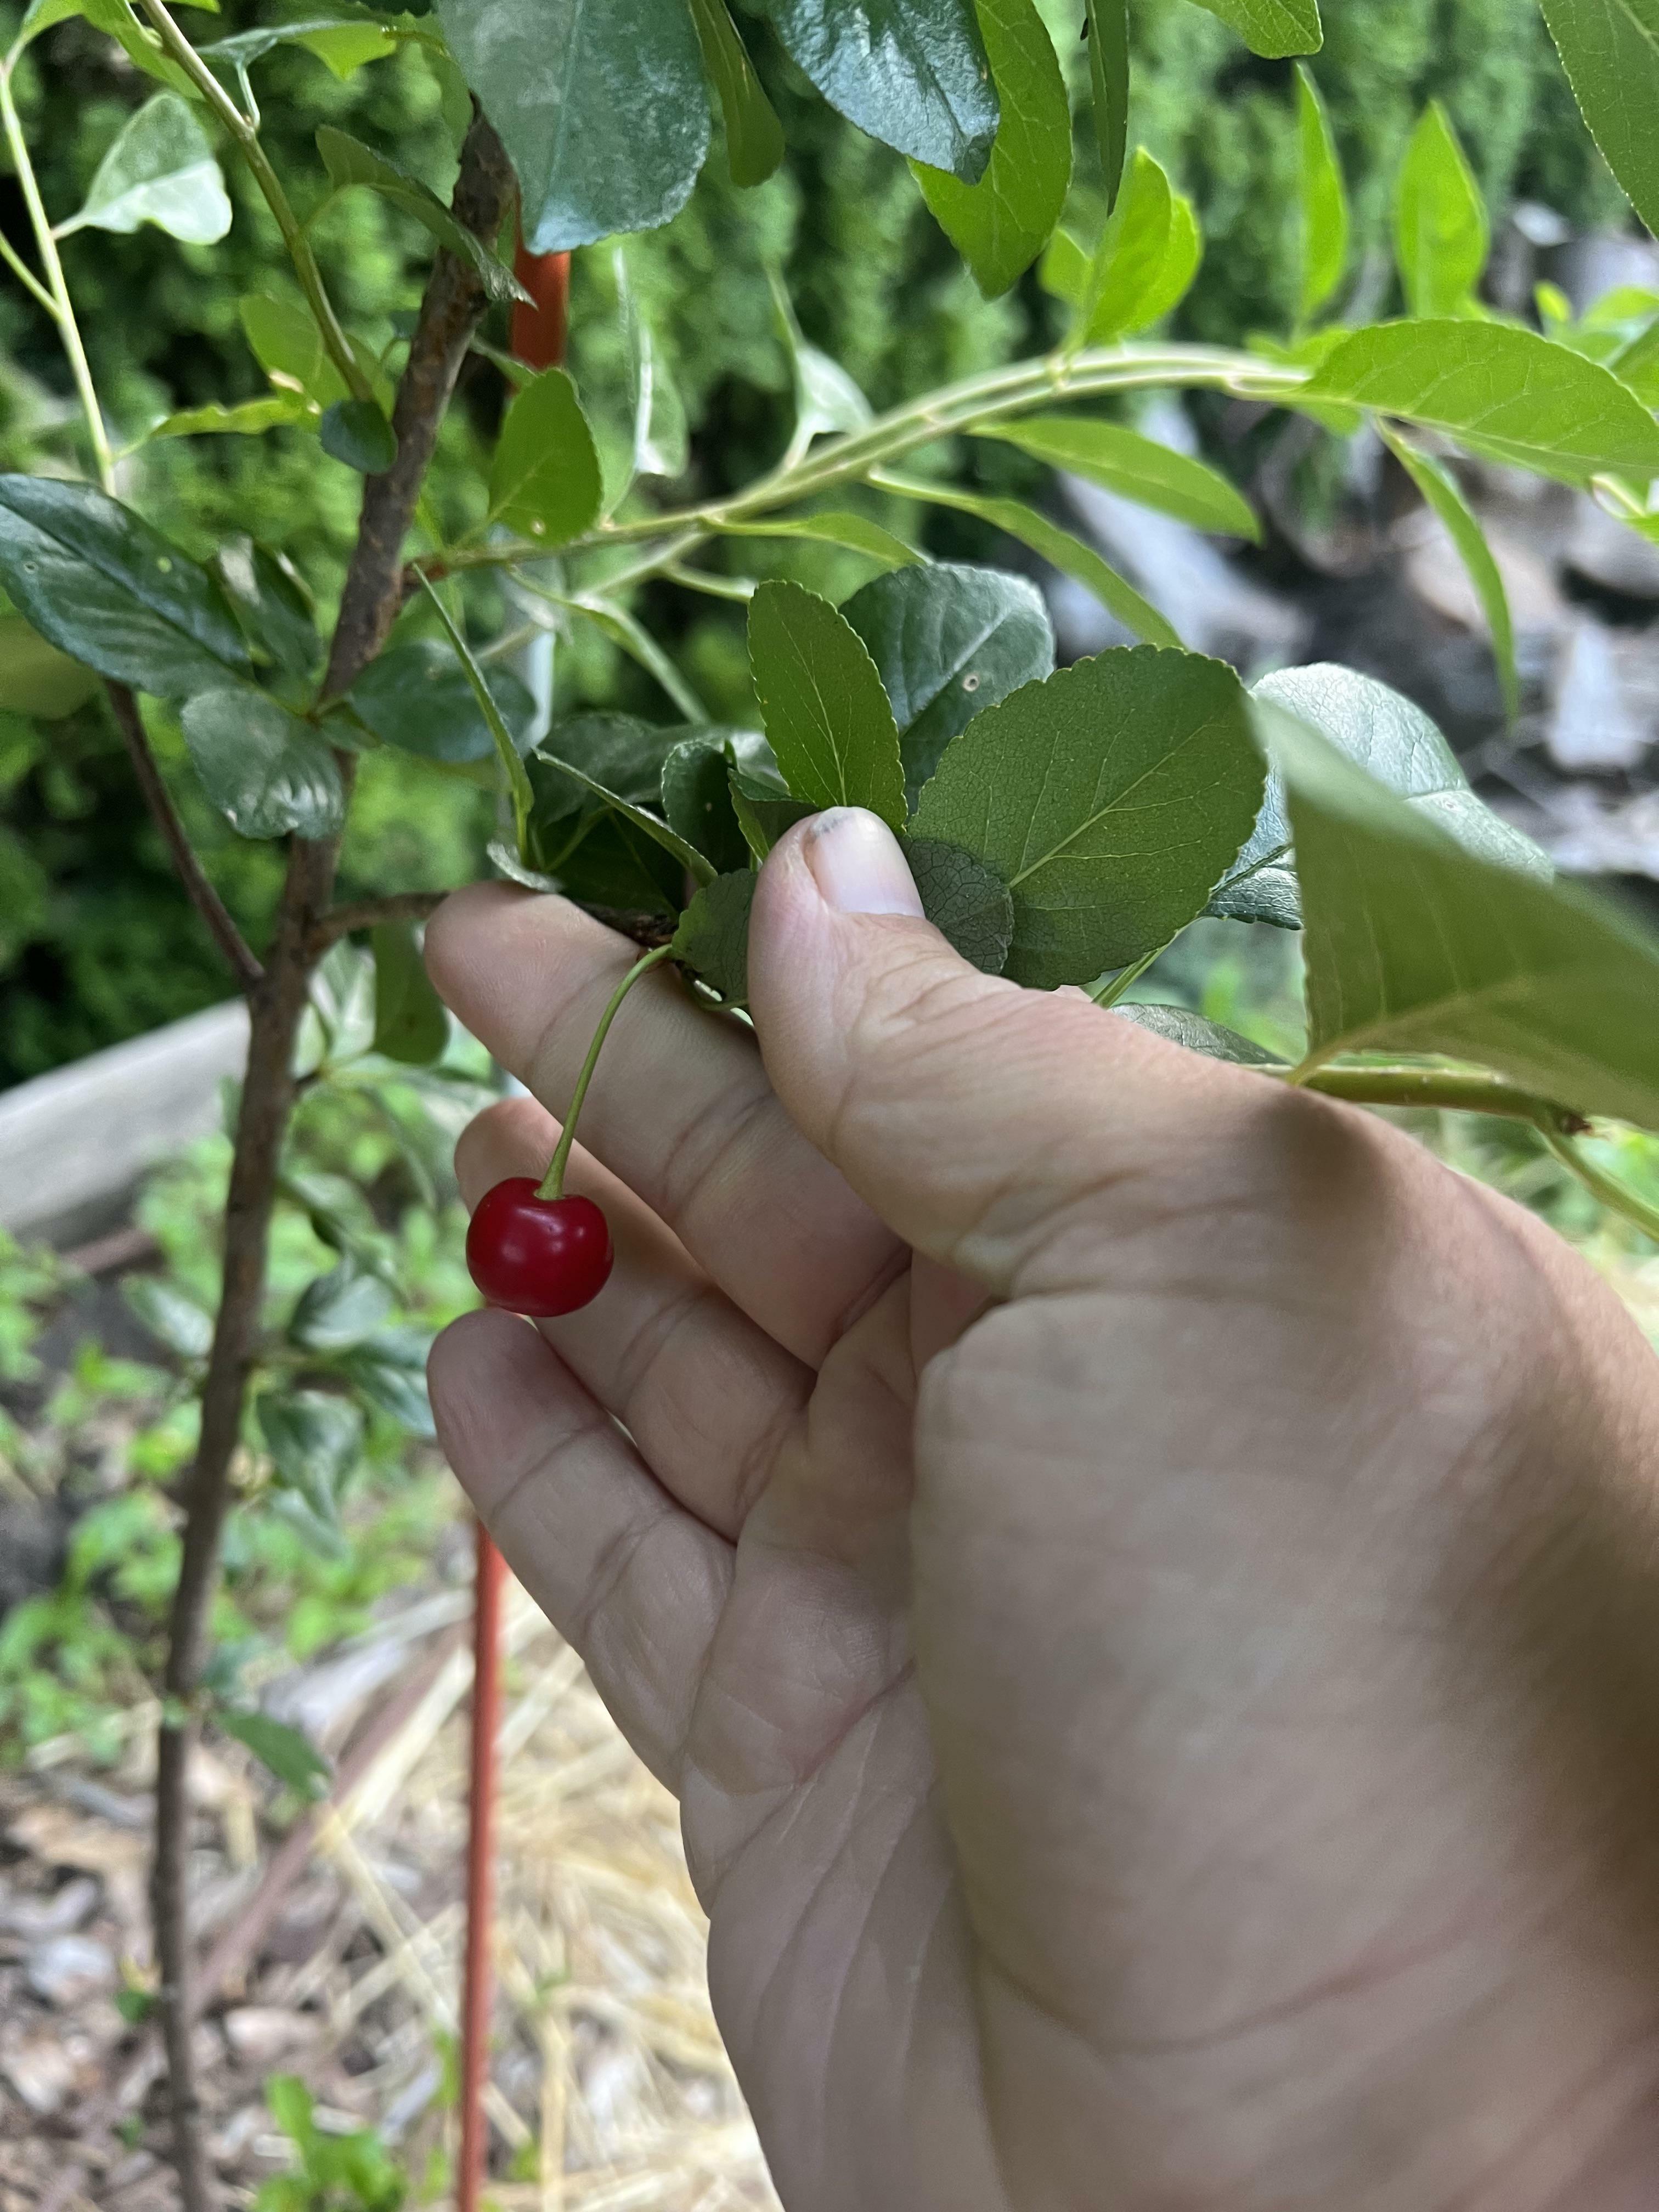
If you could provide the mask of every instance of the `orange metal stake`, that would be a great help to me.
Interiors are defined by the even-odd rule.
[[[501,1699],[500,1625],[507,1569],[481,1522],[477,1528],[474,1627],[475,1678],[472,1698],[465,1936],[463,1974],[457,2212],[477,2212],[487,2166],[488,2133],[483,2102],[488,2078],[492,1986],[491,1958],[498,1735]],[[531,255],[520,245],[515,270],[536,305],[515,304],[512,337],[514,356],[537,369],[557,364],[563,358],[568,317],[568,254]]]

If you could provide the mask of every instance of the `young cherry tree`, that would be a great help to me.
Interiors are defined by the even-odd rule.
[[[1659,1127],[1659,944],[1571,888],[1477,799],[1433,724],[1385,687],[1337,667],[1298,670],[1256,684],[1185,648],[1176,628],[1093,551],[1034,507],[961,489],[950,471],[957,440],[994,440],[1199,527],[1249,539],[1256,520],[1234,485],[1132,427],[1132,396],[1159,388],[1223,392],[1302,414],[1338,437],[1373,423],[1454,537],[1486,610],[1507,696],[1516,685],[1504,586],[1447,453],[1491,459],[1588,489],[1634,528],[1659,538],[1659,314],[1525,327],[1479,305],[1486,218],[1450,127],[1431,110],[1400,179],[1395,234],[1405,317],[1353,329],[1340,315],[1349,252],[1346,191],[1313,70],[1285,77],[1300,124],[1298,327],[1243,353],[1162,337],[1203,252],[1194,210],[1144,149],[1129,155],[1127,0],[1085,0],[1089,70],[1105,219],[1090,235],[1066,229],[1073,143],[1065,75],[1034,0],[767,0],[768,35],[850,121],[908,156],[925,202],[990,295],[1034,268],[1071,317],[1054,351],[920,395],[879,417],[779,302],[797,374],[798,427],[775,465],[743,489],[676,504],[672,401],[649,332],[624,296],[635,365],[633,470],[608,486],[579,390],[562,368],[519,368],[482,335],[553,254],[667,221],[687,199],[709,148],[713,89],[732,179],[757,184],[783,158],[783,137],[726,0],[654,0],[593,12],[566,0],[446,0],[386,14],[345,1],[218,40],[188,36],[163,0],[32,0],[0,67],[0,114],[33,235],[0,242],[9,275],[58,333],[82,407],[86,477],[0,477],[0,582],[10,668],[101,679],[139,785],[252,1016],[197,1454],[179,1497],[183,1538],[161,1719],[153,1905],[180,2188],[188,2212],[216,2202],[192,2076],[186,1759],[204,1718],[246,1728],[215,1700],[208,1630],[223,1528],[247,1463],[323,1502],[356,1447],[353,1390],[391,1390],[366,1338],[304,1392],[270,1387],[261,1311],[273,1209],[308,1197],[283,1171],[302,1016],[331,1001],[331,947],[366,933],[375,965],[374,1049],[409,1066],[436,1059],[446,1035],[411,934],[428,898],[339,905],[332,891],[358,756],[377,745],[499,765],[512,835],[491,851],[504,875],[578,901],[642,948],[633,975],[672,962],[713,1018],[743,1018],[754,870],[791,822],[828,805],[870,807],[902,838],[929,916],[968,959],[1036,990],[1077,984],[1111,1007],[1200,915],[1304,932],[1309,1041],[1294,1066],[1176,1007],[1121,1008],[1176,1042],[1345,1098],[1513,1116],[1652,1234],[1659,1224],[1580,1147],[1595,1116]],[[167,421],[149,434],[301,433],[363,477],[361,526],[327,642],[281,549],[236,544],[200,565],[125,503],[56,241],[68,224],[212,240],[228,222],[218,155],[246,163],[290,252],[301,303],[247,302],[243,320],[270,396]],[[267,53],[298,39],[345,70],[412,42],[428,54],[466,129],[447,204],[383,150],[324,127],[316,177],[279,179],[262,144],[256,82]],[[18,66],[43,33],[75,13],[117,41],[156,88],[120,134],[79,211],[43,206],[13,89]],[[605,1018],[545,1181],[489,1194],[468,1248],[485,1295],[528,1313],[567,1310],[603,1288],[610,1243],[597,1207],[562,1196],[563,1159],[617,997]],[[525,690],[467,642],[459,584],[482,569],[511,578],[526,633],[590,622],[640,661],[681,716],[656,725],[565,698],[541,743]],[[331,298],[296,205],[346,189],[381,193],[426,228],[434,258],[395,373],[349,330]],[[1545,3],[1589,123],[1644,216],[1659,218],[1655,50],[1587,0]],[[1058,671],[1042,599],[1022,575],[932,561],[879,517],[882,501],[966,513],[1079,580],[1142,641]],[[244,943],[191,849],[149,741],[145,699],[176,712],[200,783],[239,834],[285,843],[286,883],[268,943]],[[672,659],[633,611],[647,582],[744,599],[759,728],[699,726]],[[512,384],[478,530],[442,543],[421,490],[461,362],[478,347]],[[750,583],[706,564],[710,548],[754,536],[852,549],[878,573],[840,606],[794,582]],[[1317,53],[1318,0],[1200,0],[1264,57]],[[362,1295],[348,1237],[340,1266],[308,1291],[291,1334]],[[304,1755],[269,1731],[247,1740],[280,1764]]]

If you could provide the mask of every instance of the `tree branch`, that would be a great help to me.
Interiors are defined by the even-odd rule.
[[[258,983],[264,971],[204,872],[187,836],[155,758],[134,694],[127,685],[111,681],[106,686],[113,716],[124,739],[140,790],[167,846],[185,890],[245,992]]]
[[[379,652],[403,603],[401,555],[443,416],[464,360],[489,302],[481,279],[471,266],[441,248],[434,259],[392,416],[398,452],[390,470],[368,478],[356,547],[346,582],[323,690],[325,701],[342,696]],[[517,189],[510,163],[494,128],[477,112],[464,145],[453,203],[453,213],[480,240],[492,246]]]
[[[263,977],[249,991],[252,1028],[226,1212],[223,1287],[203,1392],[200,1441],[185,1492],[185,1516],[179,1577],[173,1601],[157,1764],[155,1851],[151,1890],[161,1985],[160,2012],[171,2088],[175,2162],[183,2212],[214,2212],[218,2197],[206,2142],[192,2048],[196,1968],[188,1907],[191,1812],[186,1788],[222,1539],[265,1295],[269,1242],[284,1139],[295,1096],[292,1049],[308,994],[310,969],[337,872],[338,841],[291,841],[283,899]],[[441,249],[426,289],[392,415],[399,447],[392,469],[367,480],[358,535],[331,652],[324,696],[344,692],[383,643],[401,604],[400,552],[461,362],[488,302],[475,272]],[[454,211],[476,234],[494,241],[514,186],[511,167],[492,129],[477,116],[464,147]],[[349,793],[354,762],[338,756]]]
[[[343,937],[393,921],[424,921],[449,895],[446,890],[386,895],[335,905],[322,915],[314,927],[307,945],[308,957],[314,963],[329,947]]]

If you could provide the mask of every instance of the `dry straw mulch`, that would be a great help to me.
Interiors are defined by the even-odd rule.
[[[495,1952],[499,1979],[490,2112],[494,2130],[492,2201],[503,2212],[764,2212],[777,2203],[709,2008],[704,1972],[706,1928],[686,1874],[674,1801],[641,1766],[611,1722],[576,1658],[516,1588],[508,1607]],[[369,1636],[278,1686],[270,1700],[337,1745],[362,1739],[392,1703],[398,1723],[364,1771],[317,1816],[308,1853],[270,1910],[275,1832],[265,1782],[230,1746],[201,1761],[196,1893],[205,1947],[242,1945],[254,1913],[264,1922],[251,1959],[231,1975],[199,2031],[216,2156],[230,2203],[246,2204],[288,2157],[261,2100],[270,2074],[293,2070],[312,2085],[325,2128],[375,2127],[417,2182],[454,2130],[447,2104],[461,1942],[470,1655],[458,1639],[469,1593],[452,1589],[418,1599]],[[0,1797],[0,2212],[171,2212],[175,2203],[152,2039],[122,2019],[116,1987],[144,1972],[145,1763],[153,1715],[133,1712],[129,1758],[113,1774],[92,1775],[68,1745],[49,1746]],[[447,2198],[415,2186],[410,2205]]]

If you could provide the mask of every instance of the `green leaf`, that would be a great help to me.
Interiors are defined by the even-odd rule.
[[[198,48],[203,58],[221,67],[228,66],[240,77],[255,63],[282,45],[297,45],[323,61],[334,75],[343,82],[366,64],[393,53],[401,40],[390,27],[363,14],[341,12],[333,14],[317,13],[287,23],[263,26]]]
[[[857,634],[828,601],[792,582],[772,580],[761,584],[750,602],[748,630],[751,668],[768,738],[790,793],[816,808],[848,805],[869,808],[897,830],[905,826],[904,777],[894,715],[869,653]]]
[[[1356,332],[1336,346],[1302,391],[1303,397],[1344,400],[1444,432],[1472,453],[1581,487],[1599,473],[1626,473],[1644,479],[1659,476],[1659,423],[1608,370],[1528,331],[1495,323],[1442,319],[1389,323]]]
[[[718,522],[714,526],[720,535],[785,538],[836,545],[863,555],[890,569],[921,562],[924,557],[915,549],[872,520],[854,513],[830,509],[804,517],[770,520],[752,523]]]
[[[1277,716],[1265,733],[1274,764],[1285,779],[1304,894],[1310,1066],[1356,1049],[1443,1054],[1486,1066],[1572,1109],[1659,1127],[1659,940],[1573,887],[1543,880],[1473,857],[1418,810],[1381,787],[1301,721]]]
[[[1316,83],[1304,64],[1297,70],[1299,168],[1297,219],[1300,270],[1298,320],[1305,325],[1336,292],[1347,263],[1351,224],[1346,187],[1328,114]]]
[[[0,585],[38,631],[64,653],[105,676],[165,697],[181,696],[246,672],[249,659],[239,629],[216,582],[173,544],[124,507],[88,485],[17,475],[0,475]]]
[[[913,808],[922,785],[933,775],[946,746],[975,716],[1023,684],[1048,676],[1054,668],[1054,635],[1042,595],[1027,579],[988,568],[939,563],[875,579],[843,604],[841,614],[865,642],[890,703],[898,728],[908,803]]]
[[[240,685],[198,692],[185,703],[180,718],[191,757],[207,794],[241,836],[256,839],[293,834],[319,840],[337,834],[344,822],[345,796],[335,755],[324,738],[266,694]]]
[[[194,1361],[205,1358],[212,1345],[214,1317],[166,1278],[149,1275],[128,1275],[121,1285],[125,1300],[143,1326],[162,1344],[183,1358]]]
[[[1319,52],[1323,37],[1318,0],[1198,0],[1198,3],[1237,31],[1254,53],[1267,58],[1283,58]]]
[[[1199,656],[1141,647],[1113,650],[1027,686],[978,717],[946,752],[915,810],[914,834],[957,843],[986,863],[1012,892],[1015,931],[1006,973],[1038,988],[1091,981],[1161,947],[1198,913],[1251,831],[1265,785],[1252,740],[1247,698],[1231,668]]]
[[[301,395],[319,411],[349,396],[345,381],[330,358],[312,315],[301,303],[261,294],[245,297],[238,302],[239,317],[251,349],[271,380],[283,389]]]
[[[1089,50],[1093,112],[1109,214],[1116,204],[1127,153],[1129,87],[1129,21],[1127,0],[1085,0],[1085,24]]]
[[[426,637],[391,647],[366,669],[349,694],[349,703],[366,726],[384,743],[423,757],[456,764],[489,759],[494,744],[490,726],[479,707],[465,672],[442,641]],[[489,691],[518,752],[527,750],[537,718],[535,702],[528,690],[507,666],[493,662],[486,676]]]
[[[650,325],[640,309],[622,247],[613,248],[613,266],[629,356],[634,417],[632,475],[670,478],[682,475],[689,463],[689,435],[684,405]]]
[[[266,2082],[264,2094],[266,2105],[279,2129],[303,2150],[314,2138],[313,2103],[310,2091],[297,2076],[276,2075]]]
[[[312,675],[321,655],[321,641],[315,625],[313,604],[303,580],[285,557],[244,536],[225,539],[214,557],[213,570],[255,656],[300,679]]]
[[[215,1716],[222,1732],[242,1743],[277,1780],[303,1796],[319,1800],[325,1795],[331,1768],[301,1731],[258,1711],[246,1711],[221,1707]]]
[[[392,1290],[380,1276],[360,1269],[349,1259],[308,1283],[297,1303],[288,1331],[293,1342],[318,1352],[349,1349],[374,1334],[387,1319],[392,1306]]]
[[[127,235],[148,222],[183,242],[205,245],[221,240],[231,227],[232,208],[209,139],[184,100],[173,92],[161,92],[131,117],[100,162],[82,208],[60,228],[60,235],[89,227]]]
[[[754,187],[766,181],[780,166],[786,149],[781,126],[760,82],[724,0],[690,0],[692,15],[701,46],[704,68],[719,96],[726,131],[727,166],[732,183],[739,187]]]
[[[1051,40],[1034,0],[977,0],[977,13],[1000,104],[1001,121],[987,166],[978,182],[967,185],[944,169],[914,164],[921,194],[933,216],[967,263],[983,296],[1000,297],[1039,256],[1060,219],[1069,187],[1073,157],[1068,95]]]
[[[793,796],[776,771],[738,765],[731,771],[730,784],[734,810],[754,860],[760,863],[787,830],[815,811],[811,805]]]
[[[1015,932],[1014,903],[1006,885],[985,862],[959,846],[939,839],[922,837],[907,840],[904,852],[927,917],[961,956],[982,972],[996,975],[1004,970]]]
[[[395,433],[376,400],[346,398],[334,402],[323,411],[319,434],[325,453],[364,476],[382,474],[393,466],[398,452]]]
[[[1291,832],[1282,784],[1276,774],[1270,771],[1261,811],[1252,834],[1212,894],[1205,911],[1208,916],[1293,930],[1302,927],[1301,896],[1291,850]]]
[[[335,191],[363,185],[419,222],[440,245],[476,272],[489,300],[498,304],[530,296],[496,256],[461,223],[430,189],[392,161],[331,125],[324,125],[316,134],[316,143]]]
[[[1543,13],[1583,116],[1605,160],[1650,230],[1659,234],[1659,135],[1654,125],[1659,112],[1659,0],[1543,0]]]
[[[1552,871],[1547,856],[1527,837],[1494,815],[1468,787],[1463,770],[1439,729],[1416,704],[1376,680],[1336,665],[1321,664],[1270,674],[1255,686],[1253,697],[1314,727],[1370,775],[1433,820],[1475,855],[1547,878]],[[1206,912],[1226,918],[1291,928],[1302,927],[1301,898],[1291,854],[1291,832],[1281,780],[1272,773],[1255,830],[1213,896]]]
[[[787,289],[775,269],[769,273],[776,319],[790,360],[795,391],[797,442],[805,444],[818,434],[856,431],[872,421],[872,411],[864,393],[841,364],[805,339]]]
[[[704,855],[663,820],[598,779],[588,769],[559,753],[553,744],[560,732],[556,729],[538,750],[534,758],[539,765],[556,770],[601,801],[605,810],[623,817],[625,822],[680,864],[698,883],[707,883],[715,872]],[[564,862],[543,860],[550,872],[565,873]]]
[[[1210,1058],[1246,1066],[1285,1068],[1285,1061],[1235,1031],[1180,1006],[1152,1004],[1118,1004],[1111,1012],[1157,1036]]]
[[[84,704],[99,689],[99,676],[45,640],[22,616],[0,613],[0,711],[50,721],[61,719]]]
[[[942,484],[882,474],[883,487],[913,498],[966,512],[997,527],[1088,588],[1120,622],[1146,642],[1179,648],[1182,642],[1174,627],[1094,550],[1057,524],[1015,500],[966,494]]]
[[[1260,541],[1260,526],[1251,508],[1232,485],[1206,465],[1116,423],[1083,416],[1054,416],[1025,418],[1009,425],[976,428],[972,434],[1010,444],[1059,470],[1079,475],[1121,496],[1174,516],[1200,529]]]
[[[448,1041],[449,1025],[446,1011],[428,976],[413,927],[406,923],[386,923],[375,927],[372,939],[375,974],[375,1024],[373,1049],[386,1057],[410,1066],[428,1066],[441,1057]]]
[[[349,1350],[338,1363],[338,1370],[362,1395],[412,1434],[430,1437],[436,1433],[425,1381],[426,1359],[430,1347],[430,1337],[416,1331],[380,1331]]]
[[[544,750],[534,755],[528,765],[536,794],[535,819],[542,825],[580,815],[592,822],[604,811],[586,787],[554,763],[567,761],[611,793],[634,805],[655,805],[660,796],[662,770],[666,756],[689,732],[685,725],[659,725],[615,712],[598,711],[564,717],[550,727]]]
[[[708,148],[710,123],[698,38],[684,0],[634,0],[626,7],[590,5],[588,0],[436,0],[435,10],[450,51],[506,146],[522,186],[524,242],[537,254],[579,246],[613,234],[659,227],[676,214],[689,197]]]
[[[465,677],[478,710],[490,733],[512,808],[520,858],[527,858],[523,848],[532,794],[529,778],[514,739],[483,674],[464,635],[430,579],[420,571],[420,582]]]
[[[489,475],[490,519],[552,549],[581,535],[598,518],[604,496],[601,470],[593,439],[570,377],[556,367],[538,374],[515,395],[506,414]]]
[[[659,776],[663,811],[672,828],[700,850],[720,872],[734,872],[747,866],[750,848],[735,811],[731,791],[731,770],[740,757],[750,757],[751,747],[763,749],[769,760],[769,750],[757,733],[712,730],[693,732],[672,746],[664,757]]]
[[[681,918],[672,944],[673,957],[696,975],[727,1004],[746,1006],[748,993],[748,933],[757,875],[748,867],[721,874],[701,887]]]
[[[1149,330],[1171,314],[1190,290],[1204,257],[1204,245],[1194,205],[1185,195],[1172,194],[1170,234],[1164,259],[1157,276],[1143,295],[1135,313],[1131,334]]]
[[[1318,664],[1272,673],[1255,686],[1252,697],[1311,726],[1357,766],[1437,825],[1465,850],[1490,862],[1547,879],[1552,872],[1550,860],[1533,842],[1493,813],[1470,788],[1465,774],[1439,728],[1416,704],[1380,682],[1335,664]]]
[[[983,172],[997,128],[1000,111],[970,0],[768,0],[768,9],[784,47],[826,100],[871,137],[920,161],[973,182]]]
[[[666,848],[619,813],[607,813],[583,830],[579,841],[558,862],[553,878],[567,896],[584,905],[657,921],[678,916],[685,903],[685,868]]]
[[[1097,346],[1146,325],[1140,315],[1145,302],[1156,293],[1171,245],[1174,199],[1165,171],[1144,148],[1137,148],[1123,191],[1102,231],[1090,264],[1085,284],[1077,335],[1079,342]]]
[[[263,1393],[255,1403],[255,1415],[274,1465],[276,1481],[296,1491],[323,1522],[332,1522],[337,1517],[339,1487],[357,1461],[362,1443],[363,1417],[358,1406],[344,1397],[313,1390],[274,1390]]]
[[[1414,446],[1399,431],[1385,422],[1379,426],[1383,438],[1449,535],[1480,599],[1489,628],[1506,714],[1512,724],[1519,712],[1519,684],[1513,623],[1504,580],[1479,521],[1451,471],[1437,458]]]
[[[208,434],[258,435],[275,428],[306,424],[314,418],[315,410],[302,397],[278,393],[228,406],[216,402],[162,416],[146,432],[146,441],[169,437]]]
[[[1410,313],[1418,318],[1457,316],[1468,312],[1487,258],[1491,234],[1486,209],[1476,179],[1443,109],[1437,100],[1425,111],[1410,141],[1398,184],[1395,212],[1396,258]]]

